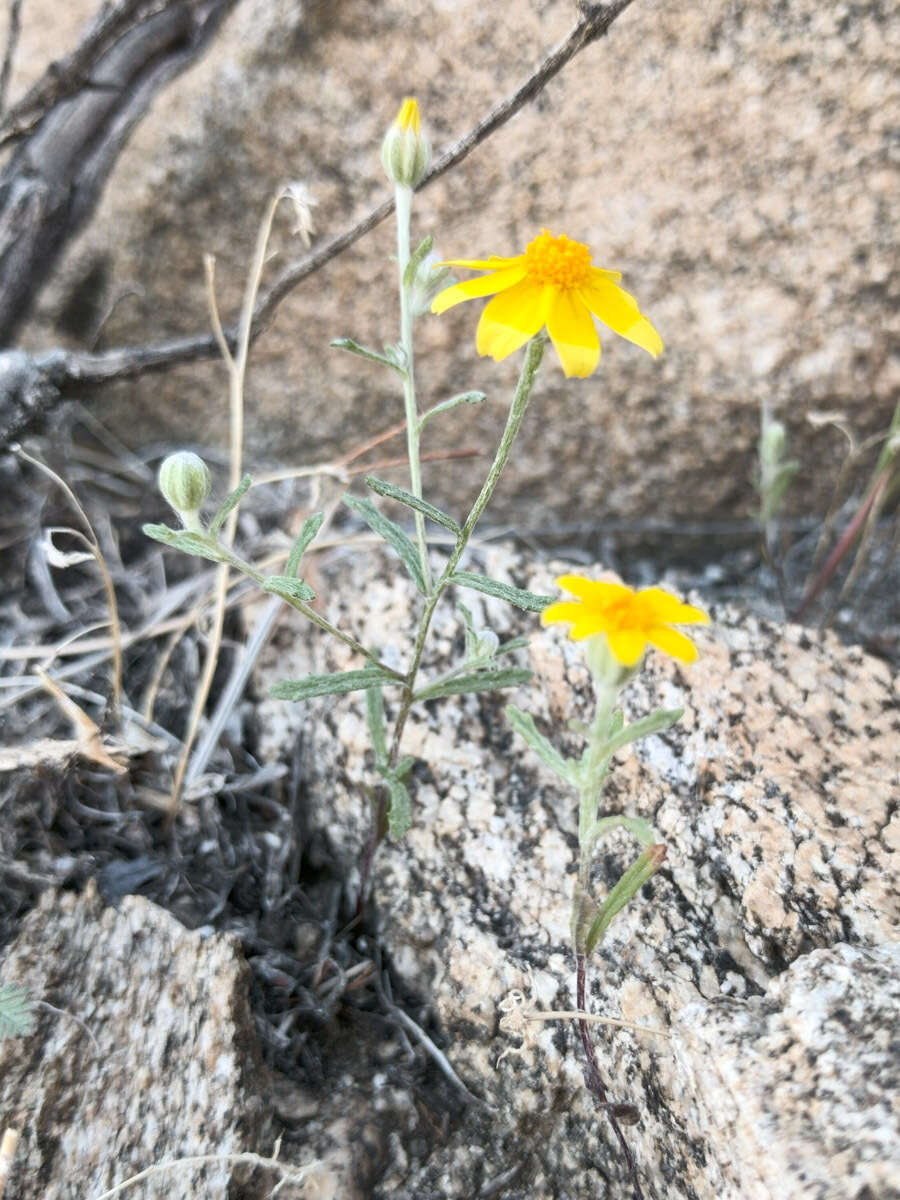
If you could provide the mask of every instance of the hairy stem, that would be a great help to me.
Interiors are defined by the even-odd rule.
[[[411,492],[416,498],[422,499],[421,465],[419,445],[420,429],[415,386],[413,332],[413,317],[410,292],[404,277],[410,258],[410,226],[412,191],[408,186],[398,185],[395,192],[401,324],[401,343],[406,359],[403,386]],[[414,515],[421,568],[427,591],[431,591],[431,579],[423,514],[417,511]]]

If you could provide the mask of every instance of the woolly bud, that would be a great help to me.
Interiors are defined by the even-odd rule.
[[[199,456],[191,452],[181,451],[167,457],[160,466],[158,477],[158,486],[164,498],[178,514],[186,528],[197,530],[200,528],[199,513],[211,490],[211,477],[209,469]]]
[[[414,98],[407,97],[403,102],[397,116],[384,138],[381,155],[383,166],[388,177],[395,185],[415,188],[427,173],[431,162],[431,148],[429,140],[422,131],[418,104]]]

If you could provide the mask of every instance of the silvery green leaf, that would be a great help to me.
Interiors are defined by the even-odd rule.
[[[417,274],[420,266],[431,252],[434,245],[434,239],[432,235],[427,235],[411,255],[403,274],[403,286],[408,290],[412,288],[416,281]]]
[[[494,656],[496,658],[519,649],[527,648],[530,644],[530,638],[526,636],[520,636],[499,645]]]
[[[217,511],[210,523],[209,530],[210,536],[215,539],[230,513],[238,504],[252,484],[252,479],[249,474],[245,474],[237,486],[229,495]]]
[[[32,1001],[22,987],[16,984],[0,985],[0,1039],[18,1036],[29,1036],[34,1028],[35,1020]]]
[[[575,765],[565,758],[537,728],[533,717],[513,705],[507,705],[506,714],[511,726],[538,755],[542,760],[555,774],[568,783],[572,784]]]
[[[367,688],[366,695],[367,721],[371,743],[375,757],[376,765],[380,766],[386,763],[388,755],[386,739],[385,716],[382,689],[378,688]]]
[[[224,549],[219,547],[217,543],[205,535],[185,530],[174,530],[164,525],[146,524],[142,528],[145,535],[166,545],[188,554],[201,557],[214,562],[227,562],[229,559]]]
[[[642,818],[631,817],[620,814],[597,819],[590,828],[585,839],[587,843],[591,843],[613,828],[624,828],[634,836],[638,841],[647,846],[654,845],[657,841],[656,832],[651,824]]]
[[[393,347],[387,348],[384,354],[378,352],[362,346],[353,339],[348,337],[331,339],[330,345],[334,348],[338,348],[401,373],[405,372],[404,366],[398,361],[395,353],[391,353],[394,349]]]
[[[500,670],[483,670],[457,676],[425,687],[414,696],[416,700],[438,699],[447,696],[493,690],[508,687],[515,687],[527,682],[531,677],[532,671],[522,668],[507,668]]]
[[[409,793],[404,783],[396,778],[390,778],[387,782],[390,800],[388,812],[388,826],[390,835],[395,838],[402,838],[408,830],[411,824],[411,806]]]
[[[370,528],[391,545],[400,558],[420,592],[425,595],[427,591],[419,560],[418,551],[409,537],[401,528],[382,514],[368,499],[355,497],[348,494],[344,496],[345,504],[360,515]]]
[[[454,573],[450,578],[449,582],[472,589],[505,601],[527,611],[540,612],[553,602],[553,597],[543,596],[493,580],[477,573],[463,571]]]
[[[609,738],[603,748],[604,757],[609,758],[623,747],[643,737],[666,730],[678,721],[683,714],[683,707],[670,710],[660,709],[642,719],[620,728]]]
[[[296,576],[300,561],[306,550],[318,532],[324,520],[324,513],[316,513],[308,518],[304,523],[292,547],[287,559],[285,569],[285,576]]]
[[[398,682],[377,667],[369,667],[357,670],[319,675],[311,675],[299,680],[286,680],[273,685],[268,694],[277,699],[300,701],[324,695],[345,693],[357,690],[363,690]]]
[[[382,496],[399,502],[421,513],[427,518],[457,534],[461,531],[458,522],[450,516],[426,501],[401,488],[367,474],[365,478],[366,485],[373,491]]]
[[[304,603],[308,603],[315,599],[316,594],[312,588],[302,580],[290,575],[268,577],[261,583],[264,591],[281,596],[289,600],[296,600]]]
[[[478,404],[484,402],[486,394],[480,391],[474,390],[460,393],[436,405],[421,416],[419,423],[420,431],[428,420],[441,413],[449,411],[464,404]]]

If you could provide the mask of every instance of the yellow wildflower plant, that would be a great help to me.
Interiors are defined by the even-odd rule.
[[[689,624],[709,624],[709,617],[701,609],[685,603],[657,586],[636,591],[623,584],[603,581],[595,581],[576,575],[565,575],[556,579],[556,585],[578,598],[574,601],[561,601],[548,606],[541,615],[544,625],[563,622],[571,624],[570,639],[578,641],[600,634],[605,635],[613,655],[622,665],[630,667],[638,663],[647,647],[651,645],[683,662],[693,662],[697,656],[697,649],[691,640],[671,626]]]
[[[544,230],[527,245],[524,255],[508,258],[494,256],[484,260],[447,260],[443,265],[488,272],[443,290],[432,303],[432,312],[439,314],[466,300],[492,296],[481,315],[477,332],[477,353],[500,361],[514,352],[546,326],[566,376],[587,377],[596,369],[600,358],[600,344],[593,317],[655,357],[663,351],[663,340],[648,319],[642,314],[634,297],[617,285],[622,273],[594,267],[589,246]]]

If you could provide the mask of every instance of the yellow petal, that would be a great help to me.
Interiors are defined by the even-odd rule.
[[[602,282],[608,282],[617,283],[621,280],[622,276],[621,272],[592,267],[591,272],[592,278]]]
[[[631,594],[631,589],[624,585],[606,581],[595,581],[576,575],[559,576],[555,581],[556,585],[578,597],[585,602],[607,604]]]
[[[555,289],[535,283],[526,277],[518,283],[493,297],[484,308],[477,328],[476,345],[479,354],[493,357],[495,361],[500,361],[519,348],[539,331],[546,322],[548,309]]]
[[[584,612],[583,606],[575,602],[557,602],[544,609],[541,615],[542,624],[546,625],[564,622],[575,622]]]
[[[676,630],[661,626],[647,631],[646,636],[647,640],[659,649],[681,661],[689,663],[694,661],[698,654],[696,647],[690,639]]]
[[[607,634],[611,651],[617,660],[625,666],[633,666],[638,662],[644,651],[649,635],[642,631],[630,630],[621,630]]]
[[[513,267],[469,279],[451,286],[441,291],[432,302],[431,309],[433,313],[439,314],[466,300],[490,295],[510,287],[524,277],[524,268]]]
[[[616,333],[639,346],[656,358],[663,350],[662,339],[647,318],[642,316],[635,300],[631,295],[612,283],[598,281],[579,290],[585,303],[593,314]]]
[[[599,362],[600,350],[598,335],[589,310],[576,291],[562,288],[554,299],[547,322],[547,327],[567,377],[585,377],[591,374]]]
[[[709,624],[710,619],[707,614],[698,608],[684,603],[658,586],[639,590],[638,596],[650,603],[651,611],[660,624]]]
[[[482,270],[495,270],[524,261],[524,256],[508,257],[492,256],[486,260],[443,260],[435,265],[442,266],[453,266],[467,269]]]

